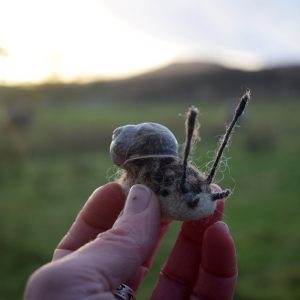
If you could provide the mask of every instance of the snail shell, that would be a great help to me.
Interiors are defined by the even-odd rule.
[[[114,164],[126,170],[126,163],[138,159],[154,157],[160,158],[169,157],[178,157],[178,143],[173,133],[166,127],[160,124],[148,122],[150,123],[143,123],[136,125],[125,125],[114,130],[112,138],[112,142],[110,148],[110,154]]]

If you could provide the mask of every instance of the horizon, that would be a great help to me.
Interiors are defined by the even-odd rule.
[[[178,60],[165,65],[163,65],[147,69],[140,72],[135,73],[123,76],[101,77],[88,78],[80,79],[68,80],[64,80],[56,78],[33,82],[4,83],[0,81],[0,87],[36,87],[46,85],[86,85],[95,83],[100,82],[111,82],[124,81],[141,77],[149,75],[153,73],[159,76],[159,73],[173,66],[190,66],[193,64],[199,64],[205,66],[205,65],[209,66],[222,68],[229,71],[234,70],[252,73],[280,68],[295,68],[300,67],[300,63],[272,64],[263,66],[259,68],[252,69],[244,68],[240,68],[226,65],[211,61],[189,60]],[[207,74],[207,72],[203,72],[203,74]]]

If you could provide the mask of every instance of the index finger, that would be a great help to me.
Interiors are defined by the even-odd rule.
[[[202,252],[202,244],[204,233],[208,227],[221,219],[224,208],[224,201],[218,201],[217,207],[213,215],[207,218],[201,220],[184,222],[182,226],[181,231],[175,245],[169,258],[161,273],[157,286],[151,299],[169,299],[171,292],[172,296],[172,299],[185,299],[190,295],[194,285],[195,285],[198,275]]]
[[[209,227],[206,231],[203,240],[202,258],[197,281],[193,289],[193,293],[190,299],[219,299],[228,300],[232,299],[235,288],[237,276],[237,261],[234,243],[226,223],[218,222]]]
[[[63,238],[54,252],[53,258],[54,260],[62,257],[76,250],[88,242],[96,238],[98,234],[111,228],[124,206],[125,200],[125,196],[120,185],[116,183],[109,183],[97,189],[90,197],[82,209],[79,213],[67,234]]]

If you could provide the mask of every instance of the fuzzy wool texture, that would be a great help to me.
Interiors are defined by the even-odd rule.
[[[153,158],[151,157],[134,160],[126,163],[122,174],[118,181],[123,188],[126,195],[133,184],[144,184],[153,190],[156,194],[160,202],[162,216],[170,219],[183,221],[190,220],[196,220],[212,215],[216,207],[216,201],[213,201],[211,188],[206,182],[205,176],[196,168],[190,164],[187,165],[186,174],[186,181],[184,189],[182,189],[181,181],[183,173],[183,161],[178,158]]]

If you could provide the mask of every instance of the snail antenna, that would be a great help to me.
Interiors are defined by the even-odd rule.
[[[234,117],[233,118],[230,124],[226,129],[226,131],[222,139],[220,140],[222,141],[220,146],[218,150],[212,167],[208,175],[206,180],[208,184],[212,184],[211,183],[214,177],[220,160],[222,155],[225,148],[228,143],[230,136],[235,125],[240,116],[242,115],[248,102],[249,102],[251,94],[249,89],[248,88],[243,96],[242,96],[240,101],[235,111]]]
[[[198,110],[196,107],[192,106],[188,109],[186,121],[185,123],[186,133],[186,138],[184,150],[183,167],[183,172],[181,180],[181,190],[184,191],[185,189],[185,184],[187,175],[186,173],[187,169],[188,157],[190,153],[191,149],[192,139],[193,141],[193,136],[198,136],[198,131],[199,125],[197,120]],[[196,128],[196,132],[195,134],[195,130]]]

